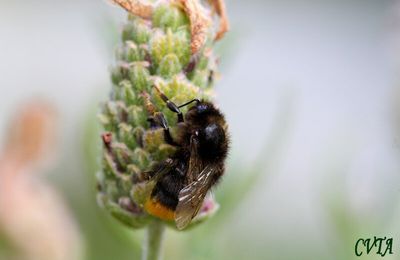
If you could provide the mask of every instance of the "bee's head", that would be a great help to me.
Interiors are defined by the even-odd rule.
[[[227,138],[224,130],[219,124],[215,123],[211,123],[200,129],[196,133],[198,138],[199,144],[199,155],[205,159],[214,160],[218,160],[226,158],[227,148]]]
[[[211,103],[206,101],[200,101],[189,109],[185,116],[187,126],[191,129],[191,135],[197,139],[198,143],[198,154],[204,159],[210,161],[216,161],[225,159],[228,150],[229,142],[229,137],[226,132],[225,121],[223,114]]]

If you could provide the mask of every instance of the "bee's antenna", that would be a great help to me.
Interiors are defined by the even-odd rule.
[[[200,103],[200,100],[198,99],[194,99],[190,101],[179,106],[177,107],[180,108],[184,107],[194,102],[198,103],[196,104]]]

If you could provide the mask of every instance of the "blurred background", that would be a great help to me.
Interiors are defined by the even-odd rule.
[[[228,12],[232,30],[217,48],[221,58],[221,78],[217,85],[217,101],[227,117],[232,132],[232,147],[226,177],[215,194],[222,208],[213,219],[190,232],[167,231],[164,252],[167,259],[355,259],[354,246],[358,238],[393,237],[393,255],[386,255],[384,259],[399,259],[400,223],[400,87],[398,75],[400,67],[400,2],[393,0],[337,0],[325,1],[305,0],[227,1]],[[105,1],[0,0],[0,163],[0,175],[5,165],[34,179],[32,183],[14,179],[13,184],[0,185],[0,259],[47,259],[42,254],[47,254],[48,259],[139,259],[143,231],[130,231],[110,217],[96,204],[94,176],[99,164],[100,132],[96,117],[99,103],[106,98],[111,86],[108,70],[113,58],[113,47],[119,39],[119,31],[126,16],[125,12]],[[14,130],[12,122],[33,100],[46,100],[46,110],[55,118],[49,119],[54,126],[54,142],[50,149],[51,159],[29,168],[29,172],[12,164],[8,143],[10,135]],[[13,227],[31,221],[33,226],[47,226],[49,233],[56,234],[44,253],[29,246],[38,233],[26,234],[15,231]],[[29,205],[48,197],[52,198],[34,218],[30,218]],[[7,192],[6,187],[26,187],[35,195]],[[49,222],[53,217],[62,215],[63,222]],[[26,219],[9,218],[11,212]],[[373,254],[362,259],[376,259],[381,257]],[[64,253],[56,257],[51,250]],[[0,176],[2,184],[10,180]]]

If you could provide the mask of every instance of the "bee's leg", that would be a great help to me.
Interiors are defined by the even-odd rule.
[[[169,100],[169,99],[155,84],[154,87],[157,91],[159,94],[161,98],[166,104],[169,109],[173,112],[177,114],[178,118],[177,122],[179,123],[184,121],[182,112],[180,111],[180,107],[176,105],[176,104]]]
[[[136,172],[138,173],[133,175],[132,180],[134,184],[139,183],[144,181],[155,180],[157,181],[167,174],[176,167],[176,160],[170,159],[172,158],[167,158],[166,160],[153,164],[148,171],[138,172]]]
[[[164,131],[164,138],[166,143],[174,146],[178,146],[178,145],[173,139],[170,132],[169,128],[168,123],[163,113],[159,112],[156,112],[156,110],[155,106],[151,102],[149,94],[143,91],[142,96],[144,99],[145,106],[148,113],[150,115],[147,120],[150,124],[150,128],[162,127]]]
[[[167,120],[166,119],[163,113],[159,112],[156,112],[154,115],[155,121],[158,123],[156,124],[160,126],[163,128],[164,132],[164,138],[166,143],[175,146],[179,146],[179,144],[174,141],[171,135]]]

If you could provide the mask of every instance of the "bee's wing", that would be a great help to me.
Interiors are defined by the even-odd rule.
[[[188,183],[190,183],[194,181],[199,175],[202,170],[202,162],[198,154],[198,141],[195,137],[191,137],[190,144],[190,156],[188,168],[187,172],[187,176]]]
[[[213,178],[214,174],[219,174],[220,169],[215,165],[207,165],[200,173],[196,179],[180,191],[178,199],[179,199],[175,214],[175,221],[178,229],[182,230],[186,227],[197,214],[209,189],[210,189],[213,182]]]

